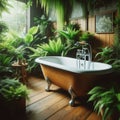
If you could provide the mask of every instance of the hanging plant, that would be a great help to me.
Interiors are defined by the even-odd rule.
[[[73,3],[75,0],[66,1],[62,0],[52,0],[52,3],[51,0],[36,0],[37,4],[39,4],[39,2],[44,9],[47,14],[49,13],[49,9],[50,11],[51,9],[55,11],[56,17],[57,21],[56,19],[57,23],[57,29],[61,30],[62,28],[63,30],[63,27],[66,21],[67,23],[69,14],[68,10],[68,8],[70,12],[72,8],[71,8]]]
[[[100,1],[102,0],[51,0],[53,1],[49,0],[36,0],[36,4],[38,5],[39,3],[44,9],[47,14],[50,12],[48,11],[55,11],[57,24],[57,29],[62,30],[65,23],[68,23],[69,19],[73,9],[73,7],[75,3],[79,4],[81,9],[82,9],[82,17],[87,19],[89,12],[90,10],[90,12],[95,11],[93,10],[99,7],[107,5],[108,2],[105,0]],[[27,0],[27,1],[31,2],[35,2],[32,0]]]

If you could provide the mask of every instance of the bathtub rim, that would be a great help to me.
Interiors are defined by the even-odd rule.
[[[102,69],[98,70],[94,70],[94,69],[89,70],[85,70],[75,69],[71,67],[68,67],[67,65],[67,67],[64,65],[59,64],[49,61],[44,60],[47,58],[55,58],[53,57],[60,58],[66,58],[75,59],[75,58],[60,56],[45,56],[43,57],[39,57],[35,59],[35,62],[41,64],[55,68],[63,70],[74,73],[81,74],[85,73],[90,74],[94,73],[95,74],[99,74],[97,75],[102,74],[106,74],[114,72],[113,71],[112,66],[108,64],[100,62],[93,62],[92,60],[92,63],[99,63],[105,65],[106,65],[110,68],[109,69],[105,69],[101,70]]]

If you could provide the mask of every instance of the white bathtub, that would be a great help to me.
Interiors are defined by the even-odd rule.
[[[104,63],[96,62],[91,62],[91,64],[90,69],[83,69],[82,64],[80,68],[78,68],[77,64],[77,60],[74,58],[65,57],[59,56],[47,56],[45,57],[40,57],[35,60],[35,62],[39,63],[41,66],[45,79],[48,83],[46,90],[49,91],[51,83],[52,83],[66,90],[70,93],[71,96],[70,105],[73,106],[75,102],[75,98],[77,97],[86,95],[89,90],[94,86],[94,81],[98,80],[103,79],[103,75],[105,77],[107,74],[112,72],[112,66]],[[86,63],[87,66],[88,62],[88,60]],[[80,62],[82,63],[83,61],[81,60]]]

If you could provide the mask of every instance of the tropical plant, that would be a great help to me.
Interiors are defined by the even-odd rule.
[[[115,54],[119,52],[118,51],[119,47],[117,50],[117,47],[113,49],[113,47],[104,47],[106,48],[102,48],[101,47],[102,51],[98,52],[95,57],[96,57],[98,61],[101,61],[105,63],[111,64],[114,71],[119,72],[120,70],[120,64],[119,55]]]
[[[80,41],[84,41],[89,42],[93,40],[94,39],[94,35],[90,33],[85,31],[86,32],[82,32],[80,37]]]
[[[8,30],[8,28],[6,24],[4,23],[6,22],[0,21],[0,34],[3,34],[7,32]]]
[[[115,26],[116,24],[115,29],[115,35],[113,45],[110,47],[106,47],[101,49],[103,50],[95,55],[98,56],[100,56],[98,60],[103,61],[103,62],[111,64],[113,66],[114,70],[118,72],[120,69],[120,59],[119,61],[120,57],[120,53],[119,55],[120,51],[120,33],[119,35],[120,31],[120,18],[118,15],[115,20]]]
[[[105,61],[103,62],[108,63],[114,60],[112,57],[113,55],[112,56],[113,52],[113,49],[110,47],[104,47],[106,48],[101,48],[101,51],[97,53],[95,57],[97,58],[98,56],[98,61]]]
[[[13,59],[13,58],[8,56],[5,54],[0,54],[0,73],[9,73],[7,72],[11,73],[12,72],[11,63]]]
[[[60,55],[65,54],[63,53],[65,49],[65,45],[63,44],[61,39],[60,38],[56,38],[58,39],[49,40],[49,42],[45,44],[40,45],[40,48],[44,51],[45,51],[47,56],[51,55],[52,57],[52,55],[57,56],[62,56]]]
[[[51,3],[51,0],[46,0],[48,1],[42,0],[36,0],[38,5],[39,2],[43,8],[44,8],[46,13],[48,14],[49,12],[49,10],[54,10],[56,14],[57,24],[57,29],[63,29],[63,28],[65,21],[67,22],[68,21],[68,17],[70,12],[70,8],[68,13],[68,7],[67,6],[71,7],[72,9],[72,5],[74,0],[67,1],[61,0],[53,0]]]
[[[17,80],[18,79],[12,78],[7,78],[0,80],[0,100],[5,100],[6,102],[14,100],[16,100],[24,98],[26,99],[27,98],[28,100],[28,91],[27,87]]]
[[[51,24],[49,24],[50,22],[47,17],[43,14],[43,15],[40,16],[42,17],[35,17],[34,20],[35,25],[39,25],[39,29],[41,34],[46,35],[47,29],[47,28],[51,26],[47,26]]]
[[[88,92],[88,96],[89,94],[90,96],[88,100],[90,103],[92,100],[93,104],[94,110],[95,111],[99,114],[101,114],[102,111],[102,120],[107,120],[112,116],[115,114],[116,116],[115,115],[113,119],[116,120],[120,119],[120,114],[119,116],[120,108],[120,90],[119,88],[114,86],[115,87],[110,88],[106,88],[99,86],[97,86],[95,87]]]
[[[81,11],[83,13],[81,17],[87,18],[89,13],[91,13],[89,14],[93,13],[94,9],[98,8],[102,6],[105,6],[109,3],[105,0],[100,1],[102,0],[66,0],[68,1],[60,0],[53,0],[51,3],[51,0],[36,0],[38,6],[39,2],[40,4],[44,9],[48,16],[49,11],[55,11],[56,18],[57,24],[57,29],[62,30],[65,23],[68,24],[69,22],[69,20],[71,16],[71,14],[74,8],[74,4],[76,3],[80,5]],[[30,2],[28,3],[34,2],[36,1],[31,0],[27,0]],[[118,2],[117,0],[115,1]]]
[[[75,42],[79,41],[80,29],[78,29],[74,28],[74,25],[69,25],[65,27],[64,30],[62,30],[58,31],[59,35],[62,37],[64,37],[67,43],[68,44],[72,44],[70,45],[75,44]]]
[[[29,59],[27,59],[28,64],[29,62],[27,69],[30,73],[31,71],[36,69],[38,67],[38,63],[37,65],[34,60],[38,57],[42,56],[46,56],[46,52],[41,49],[40,45],[39,46],[38,44],[36,48],[30,47],[27,48],[31,51],[31,54],[29,55]]]
[[[117,58],[120,58],[120,53],[119,55],[120,51],[120,15],[119,15],[117,16],[116,17],[114,22],[115,26],[115,34],[113,46],[114,54],[114,56],[117,56]],[[119,14],[120,14],[120,13],[119,12]]]
[[[9,7],[11,6],[8,2],[8,0],[0,0],[0,16],[2,16],[2,13],[5,12],[9,12]]]
[[[33,40],[34,40],[34,36],[38,31],[38,26],[34,26],[29,29],[27,34],[26,35],[24,39],[25,45],[26,43],[28,47]]]

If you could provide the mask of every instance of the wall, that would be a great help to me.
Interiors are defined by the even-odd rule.
[[[95,30],[95,17],[98,13],[98,15],[101,14],[107,13],[111,12],[116,13],[116,7],[117,9],[116,4],[117,3],[112,2],[112,3],[107,5],[107,6],[102,7],[98,9],[98,8],[95,10],[93,14],[89,15],[87,20],[85,19],[80,18],[72,19],[72,22],[76,22],[76,23],[80,24],[81,30],[85,31],[89,31],[89,32],[94,34],[95,38],[93,42],[92,40],[92,44],[91,42],[92,45],[94,55],[95,54],[99,51],[100,51],[101,46],[102,47],[111,46],[113,44],[114,40],[114,32],[112,33],[96,33]],[[113,14],[113,19],[115,16],[115,14]]]

